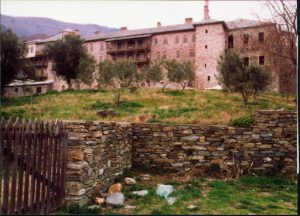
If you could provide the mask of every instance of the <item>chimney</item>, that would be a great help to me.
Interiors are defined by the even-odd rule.
[[[185,18],[185,24],[192,24],[193,22],[193,18]]]
[[[157,22],[157,27],[161,27],[161,22]]]
[[[209,1],[207,0],[205,0],[204,13],[204,20],[206,20],[210,19],[209,12]]]
[[[75,35],[80,35],[80,30],[79,29],[75,29],[75,31],[74,29]]]
[[[124,27],[120,27],[120,30],[123,31],[127,31],[128,30],[126,26]]]
[[[100,31],[95,31],[94,34],[96,35],[100,35]]]

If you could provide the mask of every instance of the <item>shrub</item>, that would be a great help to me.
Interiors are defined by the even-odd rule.
[[[111,104],[109,103],[105,103],[98,101],[96,101],[92,106],[93,109],[107,109],[111,107]]]
[[[173,91],[168,91],[164,92],[165,94],[173,96],[180,96],[185,95],[185,93],[181,91],[177,90],[171,90]]]
[[[249,115],[245,116],[243,116],[233,119],[230,121],[230,125],[237,127],[248,127],[252,126],[253,122],[253,120],[251,116]]]

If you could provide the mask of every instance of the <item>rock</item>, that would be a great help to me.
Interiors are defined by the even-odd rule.
[[[136,184],[136,180],[132,178],[126,177],[124,180],[127,185],[132,185]]]
[[[112,185],[109,187],[108,193],[110,194],[117,193],[122,191],[122,184],[121,183],[117,183]]]
[[[68,154],[67,152],[68,156],[67,155],[68,159],[69,160],[73,160],[82,161],[84,158],[84,154],[82,150],[80,149],[71,149],[73,150],[68,150]]]
[[[101,205],[101,204],[105,203],[105,199],[100,197],[96,197],[95,199],[97,204]]]
[[[123,205],[124,203],[124,197],[123,193],[117,192],[118,193],[113,193],[106,198],[106,203],[110,205]]]
[[[191,136],[186,136],[181,138],[182,141],[192,142],[196,142],[199,138],[199,136],[193,135],[189,135]]]
[[[196,208],[197,208],[197,206],[192,204],[187,207],[187,208],[191,210],[192,210]]]
[[[99,209],[102,208],[98,205],[92,205],[87,207],[89,208],[87,209],[93,209],[91,210],[95,209]]]
[[[112,109],[107,109],[109,110],[102,110],[98,112],[97,111],[97,115],[102,116],[100,117],[115,116],[117,115],[116,111]]]
[[[145,196],[149,193],[148,192],[147,190],[143,190],[139,191],[133,191],[132,193],[139,196]]]
[[[137,206],[132,206],[128,205],[124,207],[126,208],[124,209],[135,209],[136,207]]]
[[[141,180],[144,181],[150,180],[150,175],[148,174],[142,174],[141,176]]]

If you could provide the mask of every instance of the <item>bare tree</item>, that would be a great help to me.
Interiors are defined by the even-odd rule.
[[[275,31],[270,34],[266,37],[266,42],[264,47],[264,51],[268,53],[274,59],[273,63],[276,70],[277,75],[278,75],[280,91],[288,102],[290,93],[295,93],[296,89],[296,76],[297,56],[296,49],[297,19],[297,8],[296,1],[272,0],[266,0],[263,5],[268,11],[271,17],[270,21],[274,23],[276,27]],[[257,14],[256,16],[260,21],[260,18]]]

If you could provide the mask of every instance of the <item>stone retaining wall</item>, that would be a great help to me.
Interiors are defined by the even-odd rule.
[[[84,203],[95,193],[111,184],[116,176],[122,173],[124,169],[131,168],[132,134],[132,129],[131,124],[125,123],[108,123],[84,121],[67,121],[67,128],[69,136],[68,147],[68,156],[66,180],[66,195],[65,199],[69,204],[76,203]]]
[[[67,121],[67,129],[69,133],[66,191],[66,203],[85,203],[93,194],[106,189],[114,180],[116,176],[120,174],[126,169],[133,167],[147,167],[162,171],[190,171],[194,166],[204,170],[218,163],[223,172],[232,172],[233,164],[233,156],[245,167],[249,167],[253,161],[252,172],[277,172],[292,176],[296,175],[296,148],[297,142],[296,113],[277,111],[260,111],[253,114],[254,123],[252,128],[239,128],[223,126],[177,125],[125,123],[109,123],[85,121]]]
[[[297,138],[296,121],[296,113],[272,111],[262,111],[253,113],[254,126],[250,128],[239,128],[223,126],[178,125],[172,126],[157,124],[133,124],[133,166],[140,166],[163,171],[188,171],[195,167],[205,170],[209,168],[212,164],[218,164],[223,172],[232,173],[233,165],[233,157],[245,168],[249,167],[253,161],[251,169],[254,172],[278,172],[289,175],[296,175],[296,142]]]

